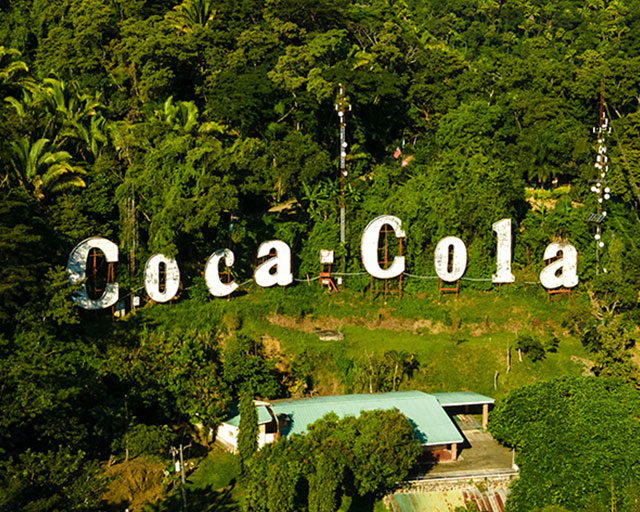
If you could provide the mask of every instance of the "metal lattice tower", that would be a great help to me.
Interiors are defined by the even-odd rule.
[[[607,175],[609,170],[607,152],[606,137],[611,131],[605,109],[604,98],[604,79],[601,83],[599,126],[593,128],[593,133],[597,135],[597,153],[595,165],[597,175],[590,190],[597,196],[597,209],[596,213],[589,216],[588,221],[596,223],[596,232],[594,236],[596,247],[596,274],[599,274],[600,268],[600,251],[604,248],[605,244],[602,238],[602,224],[605,220],[607,215],[604,202],[610,199],[610,189],[608,186]],[[603,269],[604,273],[608,270]]]
[[[129,250],[129,270],[130,284],[132,291],[134,288],[133,284],[135,275],[135,260],[138,240],[137,233],[136,203],[135,198],[135,187],[132,183],[130,191],[125,200],[123,230],[124,238]],[[132,310],[135,309],[134,295],[132,292],[131,297],[131,302]]]
[[[345,195],[345,181],[348,174],[346,170],[346,157],[347,153],[346,130],[346,112],[351,111],[351,105],[347,103],[345,96],[345,90],[342,84],[339,84],[339,102],[334,106],[339,116],[340,130],[340,145],[339,149],[340,155],[339,167],[340,181],[340,242],[344,245],[346,241],[346,218]]]

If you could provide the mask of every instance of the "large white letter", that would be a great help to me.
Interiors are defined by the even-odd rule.
[[[220,260],[223,259],[227,267],[231,267],[234,263],[235,259],[234,254],[230,249],[220,249],[213,253],[208,260],[205,269],[205,280],[208,288],[211,294],[217,297],[223,297],[229,295],[235,291],[239,286],[234,281],[225,284],[221,282],[219,274],[219,268]]]
[[[262,258],[268,256],[272,250],[276,250],[276,255],[263,263],[256,268],[254,275],[255,282],[262,287],[269,287],[275,285],[286,286],[292,283],[293,279],[291,268],[291,251],[289,247],[285,242],[277,240],[263,242],[259,247],[257,257]]]
[[[77,245],[72,251],[69,256],[66,268],[71,284],[74,284],[84,280],[86,276],[86,262],[91,249],[98,249],[103,252],[108,263],[113,263],[118,261],[118,246],[107,239],[100,237],[94,237],[86,239]],[[90,299],[85,285],[74,295],[73,300],[79,307],[90,310],[96,310],[106,308],[115,304],[118,299],[118,283],[108,283],[102,295],[99,299]]]
[[[397,238],[405,238],[405,233],[402,229],[402,222],[399,218],[389,215],[383,215],[372,220],[364,229],[361,240],[361,251],[363,263],[366,271],[372,276],[378,279],[389,279],[394,278],[402,274],[405,269],[405,260],[404,256],[395,256],[391,265],[386,269],[382,269],[378,260],[378,246],[380,231],[384,225],[390,225],[392,228]]]
[[[511,219],[502,219],[493,224],[492,229],[497,233],[497,264],[496,273],[492,275],[492,283],[514,283],[515,277],[511,271],[512,240],[511,223]]]
[[[435,249],[434,262],[436,273],[441,280],[448,282],[456,281],[462,277],[466,269],[467,259],[467,252],[465,244],[458,237],[448,236],[439,241]],[[450,248],[452,248],[452,270],[448,271],[449,263],[449,256]]]
[[[558,256],[562,252],[562,257],[550,264],[541,271],[540,276],[540,281],[543,286],[548,289],[553,289],[561,287],[570,288],[574,287],[578,284],[577,265],[577,251],[574,246],[564,242],[553,242],[546,247],[543,257],[544,260],[549,260]]]
[[[167,302],[174,298],[179,288],[180,280],[180,272],[176,260],[165,256],[161,254],[155,254],[147,261],[144,272],[144,280],[146,292],[151,299],[156,302]],[[165,287],[164,291],[160,291],[160,264],[165,264]]]

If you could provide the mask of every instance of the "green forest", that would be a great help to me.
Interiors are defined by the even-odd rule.
[[[182,510],[181,486],[166,476],[154,497],[141,504],[109,496],[113,468],[138,460],[168,467],[171,446],[193,444],[193,461],[208,461],[214,430],[243,397],[260,399],[409,389],[482,392],[498,398],[490,428],[499,440],[518,449],[521,473],[506,510],[636,510],[640,492],[640,460],[638,455],[640,291],[640,1],[457,0],[0,0],[0,511]],[[200,510],[372,510],[385,488],[406,475],[416,452],[401,416],[386,414],[373,418],[325,419],[306,438],[280,443],[256,454],[250,441],[239,461],[218,453],[218,486],[194,474],[190,500],[200,491]],[[127,314],[79,309],[71,299],[84,282],[70,286],[65,266],[75,245],[95,235],[118,244],[120,260],[113,267]],[[400,217],[407,235],[402,249],[408,274],[402,279],[402,296],[382,297],[362,266],[360,244],[363,228],[383,213]],[[548,297],[538,280],[550,242],[568,242],[577,248],[579,283],[571,297]],[[434,247],[448,234],[463,239],[470,257],[459,297],[439,298],[434,276]],[[252,283],[259,243],[277,238],[292,247],[293,285],[263,289]],[[172,304],[153,304],[144,293],[144,263],[157,252],[178,260],[181,288]],[[227,300],[210,296],[202,272],[211,253],[225,247],[236,255],[229,275],[243,286]],[[496,237],[491,224],[512,218],[514,285],[505,291],[490,283],[496,264]],[[375,437],[369,425],[397,429],[396,446],[379,446],[385,478],[368,470],[363,447]],[[317,283],[320,249],[335,250],[335,269],[344,279],[340,292],[330,294]],[[346,339],[329,346],[313,334],[319,327],[337,329]],[[346,240],[340,241],[340,205],[346,208]],[[340,144],[340,104],[346,121],[345,145]],[[599,166],[599,146],[606,147],[607,175]],[[554,453],[585,441],[586,445],[562,453],[563,470]],[[285,469],[260,481],[273,464]],[[347,173],[342,183],[339,162],[343,151]],[[542,415],[540,403],[558,415]],[[347,457],[339,447],[357,446]],[[104,264],[97,279],[107,280]]]

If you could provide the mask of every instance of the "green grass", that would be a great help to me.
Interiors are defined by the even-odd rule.
[[[382,354],[392,350],[414,353],[421,365],[411,380],[402,382],[401,389],[422,389],[426,391],[471,390],[499,398],[514,388],[559,376],[580,374],[583,368],[571,360],[571,356],[589,357],[579,340],[565,333],[560,321],[569,306],[568,301],[546,302],[546,295],[515,290],[505,294],[469,291],[459,298],[448,297],[441,303],[427,299],[389,300],[386,305],[381,301],[356,300],[352,297],[323,296],[318,299],[329,304],[319,306],[305,316],[322,324],[322,317],[351,318],[356,319],[340,329],[346,340],[339,342],[322,342],[313,334],[271,324],[261,317],[251,318],[251,330],[265,333],[280,340],[282,353],[293,358],[306,350],[313,352],[317,370],[315,380],[323,390],[342,380],[335,367],[341,359],[363,359],[366,353]],[[547,353],[544,360],[533,363],[525,355],[521,363],[514,347],[519,332],[532,332],[542,336],[554,334],[561,340],[557,352]],[[412,329],[409,322],[404,330],[366,327],[367,322],[376,325],[403,319],[432,320],[431,327]],[[507,374],[507,350],[511,350],[511,369]],[[351,391],[341,381],[339,392]],[[498,387],[494,390],[494,377],[496,370]]]
[[[187,479],[186,492],[184,498],[179,483],[164,500],[145,509],[149,512],[180,512],[184,510],[183,499],[186,499],[188,510],[203,512],[234,512],[240,509],[237,493],[236,482],[239,470],[237,456],[227,452],[215,446],[199,464],[197,468]]]
[[[548,303],[544,291],[535,287],[513,288],[499,296],[498,291],[484,291],[464,288],[459,297],[445,296],[439,304],[436,294],[424,294],[419,297],[389,298],[386,303],[380,298],[369,299],[368,294],[348,291],[330,295],[313,286],[302,285],[289,288],[257,289],[231,300],[211,299],[207,302],[187,301],[170,306],[159,305],[139,311],[137,322],[146,322],[159,328],[184,327],[226,331],[232,326],[258,339],[266,334],[279,340],[282,357],[290,361],[306,351],[312,355],[314,387],[322,393],[365,391],[349,380],[344,369],[354,362],[364,361],[366,353],[381,354],[391,350],[404,351],[415,354],[421,366],[410,381],[405,379],[400,389],[421,389],[427,391],[471,390],[499,398],[511,389],[559,376],[580,374],[582,367],[571,360],[571,356],[589,357],[579,341],[566,333],[561,321],[573,304],[558,298]],[[345,340],[341,342],[322,342],[315,335],[295,328],[274,325],[266,319],[275,312],[292,320],[315,322],[322,328],[327,318],[342,319]],[[514,348],[517,334],[526,332],[542,336],[555,335],[560,341],[557,353],[548,353],[544,360],[532,363],[527,357],[520,363]],[[511,346],[511,371],[507,373],[507,348]],[[587,299],[576,293],[573,300],[577,304]],[[494,390],[494,373],[498,371],[498,387]]]
[[[188,484],[190,489],[197,489],[208,488],[218,490],[233,484],[237,478],[239,473],[239,463],[237,455],[233,454],[215,446],[201,462],[196,470],[189,477]]]
[[[382,353],[392,350],[404,350],[415,354],[421,366],[411,380],[402,382],[401,389],[422,389],[426,391],[445,391],[470,390],[496,397],[502,396],[509,390],[525,385],[563,375],[579,375],[582,367],[570,360],[573,354],[584,358],[587,354],[577,339],[568,336],[561,340],[557,352],[547,354],[544,360],[533,363],[525,356],[520,363],[517,352],[514,348],[516,334],[507,332],[496,332],[476,337],[461,334],[467,340],[457,345],[450,333],[428,334],[417,334],[379,329],[373,330],[357,326],[345,326],[342,330],[346,340],[339,342],[321,342],[315,335],[290,331],[281,327],[266,328],[271,335],[280,339],[285,353],[300,353],[305,349],[310,349],[319,355],[318,363],[326,362],[329,367],[331,361],[341,357],[362,358],[366,352]],[[507,346],[511,346],[511,371],[507,373]],[[494,389],[494,372],[499,371],[498,388]]]

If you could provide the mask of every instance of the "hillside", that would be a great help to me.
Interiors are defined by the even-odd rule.
[[[521,385],[565,375],[590,374],[589,354],[572,328],[572,316],[586,300],[586,294],[579,294],[571,302],[566,299],[548,301],[543,290],[512,289],[508,292],[466,290],[457,298],[446,295],[439,304],[436,296],[408,297],[388,300],[385,305],[381,297],[371,300],[366,295],[350,292],[328,294],[316,284],[311,287],[303,284],[286,290],[251,290],[247,295],[227,301],[213,300],[206,304],[183,303],[170,306],[157,305],[137,312],[146,322],[177,326],[185,324],[185,318],[202,317],[211,319],[212,326],[220,326],[223,342],[235,336],[247,336],[260,345],[265,357],[275,362],[291,394],[336,394],[368,391],[371,376],[374,391],[389,391],[393,386],[392,378],[395,366],[391,353],[406,354],[395,389],[422,389],[426,391],[472,390],[498,398]],[[532,335],[548,348],[541,360],[535,362],[525,355],[521,361],[516,347],[518,336]],[[328,329],[344,334],[344,340],[323,342],[316,333]],[[511,370],[507,372],[507,353],[511,357]],[[494,383],[495,371],[499,372],[496,389]]]
[[[528,384],[556,390],[556,378],[575,377],[572,387],[586,389],[618,385],[633,398],[639,389],[640,241],[640,2],[629,0],[595,2],[534,0],[17,0],[0,3],[0,504],[0,510],[103,510],[107,474],[134,467],[141,480],[173,464],[178,446],[192,444],[200,459],[211,447],[210,433],[241,400],[417,388],[427,391],[468,389],[496,397],[499,404],[529,392]],[[309,497],[306,486],[325,484],[324,493],[373,506],[382,485],[371,471],[355,492],[353,473],[371,467],[371,460],[344,459],[342,466],[314,457],[313,439],[294,443],[302,451],[285,473],[301,479],[300,504],[279,473],[268,483],[242,476],[234,493],[253,488],[255,503],[229,501],[230,490],[208,489],[230,508],[291,512]],[[328,295],[318,285],[321,250],[333,250],[332,274],[345,280],[344,291]],[[376,296],[370,268],[402,277],[402,299]],[[633,488],[640,476],[631,461],[609,482],[607,470],[597,474],[595,486]],[[172,471],[149,488],[181,507],[180,485]],[[251,430],[243,429],[249,441],[242,460],[262,461],[290,449],[282,443],[253,458]],[[460,296],[437,299],[437,272],[445,282],[461,281]],[[535,480],[541,505],[558,505],[562,486],[549,493]],[[550,289],[561,285],[574,291],[547,300],[540,273]],[[494,272],[516,285],[500,292],[490,283]],[[355,419],[347,425],[355,441],[364,427]],[[372,229],[362,249],[363,231],[377,221],[383,235]],[[264,488],[271,489],[269,506],[257,499]],[[593,422],[593,439],[610,424]],[[315,331],[330,331],[335,341],[322,341]],[[220,480],[230,485],[236,474],[229,469]],[[527,439],[511,430],[505,440]],[[549,391],[550,407],[563,403]],[[399,417],[377,418],[405,426]],[[407,466],[388,473],[401,478]]]

